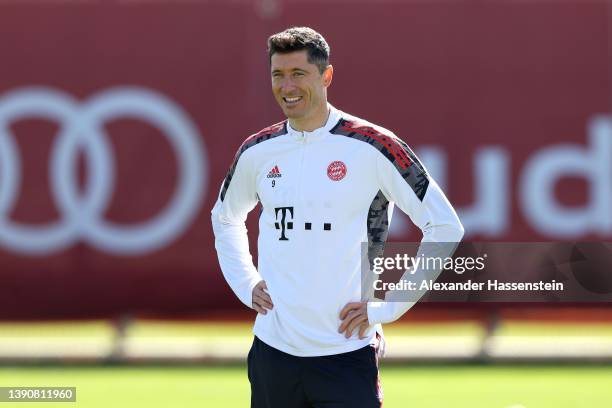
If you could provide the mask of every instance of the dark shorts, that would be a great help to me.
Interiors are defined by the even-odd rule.
[[[248,376],[251,386],[251,408],[380,408],[382,404],[382,391],[379,380],[377,353],[374,347],[369,345],[351,352],[321,357],[296,357],[273,348],[255,337],[248,358]]]

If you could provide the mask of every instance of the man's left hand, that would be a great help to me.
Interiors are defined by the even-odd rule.
[[[347,339],[351,337],[353,331],[359,327],[359,338],[361,339],[365,338],[365,333],[369,326],[367,310],[367,302],[353,302],[348,304],[340,311],[340,318],[342,321],[338,330],[339,334],[345,332],[345,336]]]

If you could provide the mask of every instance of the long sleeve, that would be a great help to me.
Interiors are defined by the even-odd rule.
[[[377,169],[381,190],[386,197],[400,208],[423,233],[423,237],[418,251],[417,256],[423,255],[427,257],[444,257],[452,255],[455,247],[449,243],[458,243],[463,236],[464,230],[452,206],[438,185],[427,173],[425,169],[412,152],[399,138],[395,161],[382,154],[377,155]],[[400,293],[388,292],[384,302],[368,302],[368,316],[370,324],[383,323],[388,323],[396,320],[412,307],[425,292],[411,296],[411,302],[397,300],[407,297]],[[425,275],[423,270],[411,271],[413,280]]]
[[[250,251],[245,223],[248,213],[257,205],[257,198],[255,182],[255,173],[248,161],[248,154],[240,154],[240,149],[223,183],[219,197],[212,211],[212,224],[215,237],[215,246],[222,271],[227,282],[238,298],[246,305],[252,308],[252,290],[257,283],[262,280],[253,263]]]

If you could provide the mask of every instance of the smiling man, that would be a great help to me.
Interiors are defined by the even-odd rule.
[[[361,242],[368,243],[368,251],[378,251],[386,241],[394,202],[423,231],[423,242],[459,242],[464,231],[455,212],[443,193],[405,142],[388,130],[336,109],[327,102],[327,90],[332,83],[333,68],[329,63],[329,46],[320,34],[307,27],[295,27],[271,36],[268,41],[273,95],[288,119],[248,137],[240,147],[224,181],[212,214],[216,248],[223,273],[230,286],[241,301],[258,312],[253,331],[255,336],[248,358],[248,375],[251,385],[251,408],[329,407],[372,408],[381,406],[383,397],[378,376],[378,359],[382,338],[381,324],[395,321],[412,306],[414,302],[375,301],[364,297],[361,288]],[[258,268],[252,263],[244,221],[259,200],[263,206],[259,221]]]
[[[313,50],[310,55],[307,50],[289,52],[295,45],[289,37],[286,42],[270,40],[270,47],[275,47],[274,52],[270,56],[272,83],[272,91],[278,103],[294,128],[299,131],[312,131],[321,127],[327,119],[329,112],[327,101],[327,89],[331,83],[333,74],[333,66],[329,65],[324,41],[321,36],[321,49]]]

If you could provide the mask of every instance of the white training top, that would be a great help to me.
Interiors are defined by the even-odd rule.
[[[357,333],[347,340],[339,331],[341,309],[348,303],[361,301],[361,242],[368,243],[370,250],[385,245],[394,202],[423,231],[423,242],[458,242],[462,238],[463,228],[449,201],[407,145],[390,131],[340,111],[329,105],[330,112],[326,125],[311,132],[296,131],[285,121],[267,128],[246,139],[239,149],[223,183],[219,197],[212,211],[212,222],[216,240],[215,244],[223,274],[233,291],[245,305],[252,307],[252,290],[259,281],[265,280],[274,306],[266,315],[258,314],[253,331],[260,340],[277,349],[296,356],[320,356],[349,352],[375,342],[376,332],[383,333],[379,324],[394,321],[412,306],[415,302],[368,302],[368,315],[371,325],[364,339],[359,339]],[[244,221],[259,200],[263,205],[259,220],[258,269],[253,265]]]

